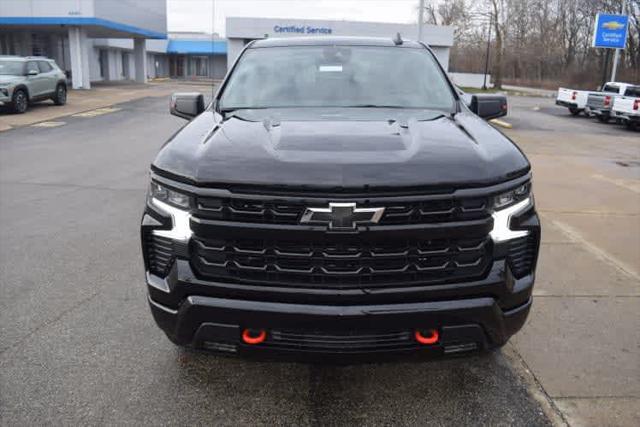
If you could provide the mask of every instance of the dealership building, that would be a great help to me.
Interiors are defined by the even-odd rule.
[[[221,79],[245,46],[253,40],[276,37],[315,36],[353,36],[394,37],[398,32],[406,39],[417,39],[417,25],[369,22],[227,17],[226,22],[226,39],[214,33],[167,33],[166,0],[121,0],[115,1],[91,0],[0,0],[0,55],[43,56],[53,58],[67,74],[73,88],[91,88],[91,82],[129,80],[144,83],[150,78],[166,77],[190,79]],[[423,29],[423,40],[431,47],[443,66],[448,69],[449,52],[454,40],[454,27],[425,25]]]
[[[285,19],[245,18],[230,17],[226,19],[227,59],[228,63],[232,63],[247,43],[253,40],[270,37],[331,36],[353,36],[394,38],[398,32],[405,39],[418,40],[418,29],[416,24],[402,24],[371,22]],[[450,49],[454,41],[454,26],[444,26],[424,25],[422,40],[431,47],[443,66],[448,69]]]
[[[0,54],[46,56],[54,59],[67,73],[74,88],[90,88],[91,81],[126,79],[144,82],[155,69],[148,70],[149,63],[155,65],[154,53],[165,55],[160,45],[160,53],[147,48],[147,40],[165,40],[167,36],[166,23],[166,0],[121,0],[114,2],[95,0],[1,0],[0,5]],[[123,42],[128,49],[119,49]]]

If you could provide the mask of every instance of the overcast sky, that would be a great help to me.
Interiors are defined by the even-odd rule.
[[[406,23],[417,22],[417,10],[418,0],[167,0],[168,31],[187,31],[216,32],[223,36],[225,35],[225,17],[252,17],[318,19],[366,21],[383,22]]]

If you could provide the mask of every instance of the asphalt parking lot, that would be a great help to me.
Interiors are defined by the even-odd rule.
[[[568,115],[545,98],[512,98],[509,120],[515,127],[508,132],[533,162],[535,198],[543,220],[543,243],[534,306],[527,327],[501,352],[450,360],[342,366],[252,362],[181,350],[172,345],[155,325],[147,307],[138,230],[147,183],[148,165],[161,144],[185,122],[168,114],[166,97],[148,98],[117,104],[102,114],[56,118],[56,127],[20,127],[0,133],[0,423],[4,425],[55,424],[362,424],[546,425],[568,423],[574,425],[638,425],[640,414],[640,316],[638,308],[640,290],[640,133]]]

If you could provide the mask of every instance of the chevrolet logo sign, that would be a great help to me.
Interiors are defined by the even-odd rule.
[[[616,30],[624,28],[625,25],[619,22],[615,21],[610,21],[602,24],[602,27],[606,29],[612,30]]]
[[[307,208],[301,218],[300,223],[318,224],[326,224],[330,230],[354,230],[358,224],[370,224],[379,222],[384,212],[385,207],[369,208],[357,208],[355,203],[329,203],[329,208],[315,208],[311,207]]]

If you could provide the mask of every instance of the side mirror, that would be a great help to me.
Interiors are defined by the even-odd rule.
[[[470,110],[483,119],[488,120],[500,117],[507,115],[508,107],[506,95],[492,94],[474,94],[471,98],[471,102],[469,106]]]
[[[40,73],[36,70],[32,69],[27,72],[28,77],[29,76],[34,76],[39,74]]]
[[[205,110],[204,97],[201,93],[176,93],[172,95],[170,103],[170,114],[189,120],[193,119]]]

